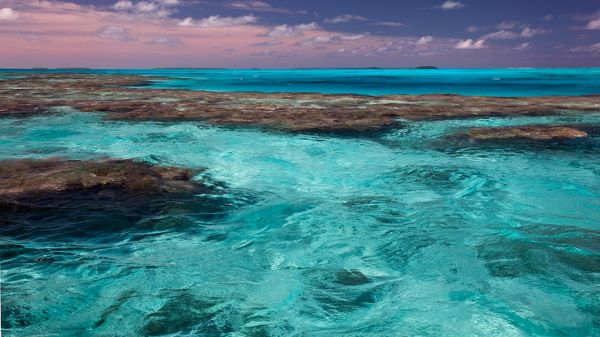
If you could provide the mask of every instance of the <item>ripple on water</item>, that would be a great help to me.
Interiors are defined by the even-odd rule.
[[[196,123],[109,122],[91,114],[65,114],[20,120],[0,119],[0,131],[6,131],[0,147],[0,158],[56,155],[80,158],[103,156],[143,159],[153,163],[208,168],[209,175],[226,183],[218,193],[203,195],[173,195],[168,198],[120,199],[115,195],[75,194],[1,211],[2,305],[4,335],[120,336],[143,335],[266,336],[470,336],[592,336],[598,334],[600,248],[598,202],[600,196],[598,144],[593,128],[587,140],[539,144],[520,142],[480,144],[449,136],[471,127],[550,123],[597,125],[597,118],[574,123],[573,117],[465,120],[407,123],[403,130],[361,139],[308,135],[299,136],[231,128],[214,128]]]

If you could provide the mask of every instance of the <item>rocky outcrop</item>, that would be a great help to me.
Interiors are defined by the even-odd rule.
[[[503,127],[477,128],[469,130],[468,133],[469,138],[476,140],[490,140],[513,139],[548,140],[559,139],[572,139],[586,137],[587,132],[570,127],[558,126],[517,126],[515,127]]]
[[[544,115],[600,111],[600,96],[561,97],[557,96],[512,98],[447,95],[393,95],[372,97],[368,96],[295,93],[235,93],[139,88],[158,78],[128,75],[63,74],[22,74],[18,77],[0,81],[0,115],[11,116],[45,113],[58,106],[70,106],[85,112],[105,112],[108,119],[143,120],[163,120],[176,121],[187,120],[202,121],[217,125],[252,125],[293,132],[373,132],[396,126],[399,119],[414,120],[427,120],[491,116]]]
[[[194,175],[200,172],[180,168],[155,166],[130,160],[115,160],[109,159],[90,161],[52,159],[36,160],[22,159],[24,160],[6,160],[0,162],[0,200],[8,201],[76,191],[95,190],[111,190],[124,193],[141,194],[147,194],[200,191],[207,188],[202,184],[191,179]]]

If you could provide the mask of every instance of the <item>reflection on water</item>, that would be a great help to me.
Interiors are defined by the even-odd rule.
[[[212,195],[184,195],[153,199],[102,200],[79,195],[60,200],[49,200],[42,209],[2,210],[2,328],[5,336],[156,336],[160,335],[229,336],[588,336],[600,334],[600,211],[600,139],[596,131],[600,116],[531,117],[406,123],[403,129],[368,138],[355,139],[313,135],[297,135],[205,126],[198,123],[115,122],[102,120],[100,115],[67,112],[55,116],[0,120],[0,157],[136,158],[159,164],[206,168],[210,178],[224,183],[222,192]],[[569,141],[538,143],[525,142],[477,143],[454,135],[469,127],[553,123],[588,126],[590,138]]]

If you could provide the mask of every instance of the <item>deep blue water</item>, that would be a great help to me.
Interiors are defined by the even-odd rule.
[[[221,128],[193,122],[170,123],[106,121],[101,114],[83,113],[66,108],[57,114],[20,119],[0,117],[0,159],[61,157],[74,158],[132,158],[160,164],[208,168],[204,175],[226,184],[226,194],[195,197],[190,204],[171,204],[158,214],[116,205],[114,210],[86,205],[84,199],[19,220],[18,229],[1,227],[3,336],[12,336],[440,336],[600,336],[600,113],[539,117],[489,118],[427,122],[406,122],[403,128],[369,138],[285,134],[251,129]],[[450,136],[469,127],[520,125],[530,124],[580,125],[590,133],[586,139],[538,143],[519,141],[478,144]],[[527,93],[560,85],[538,80],[539,86],[521,88]],[[598,88],[598,80],[587,79],[577,88]],[[228,81],[222,78],[209,86],[215,89]]]
[[[269,70],[249,69],[168,69],[74,70],[78,72],[105,73],[121,73],[164,76],[174,79],[155,83],[154,87],[167,88],[220,91],[297,92],[346,93],[373,95],[394,94],[415,94],[448,93],[466,95],[501,96],[528,96],[600,94],[600,68],[563,68],[559,69],[411,69],[273,69]],[[0,76],[4,73],[15,70],[0,70]],[[66,70],[45,70],[51,72],[60,72]]]

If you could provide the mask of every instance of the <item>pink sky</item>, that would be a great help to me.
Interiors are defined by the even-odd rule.
[[[510,60],[519,57],[518,48],[507,50],[490,48],[487,41],[474,39],[446,38],[426,36],[388,36],[344,33],[325,29],[315,22],[293,25],[270,26],[261,24],[258,17],[247,14],[233,17],[213,16],[184,19],[171,16],[180,0],[151,0],[143,2],[120,1],[111,7],[98,7],[65,2],[38,0],[0,0],[0,68],[21,67],[129,67],[134,68],[157,67],[302,67],[317,66],[332,67],[355,66],[392,66],[400,63],[416,65],[430,64],[443,65],[448,58],[460,59],[467,66],[478,66],[482,56],[496,55]],[[523,44],[521,49],[526,49],[529,45]]]

